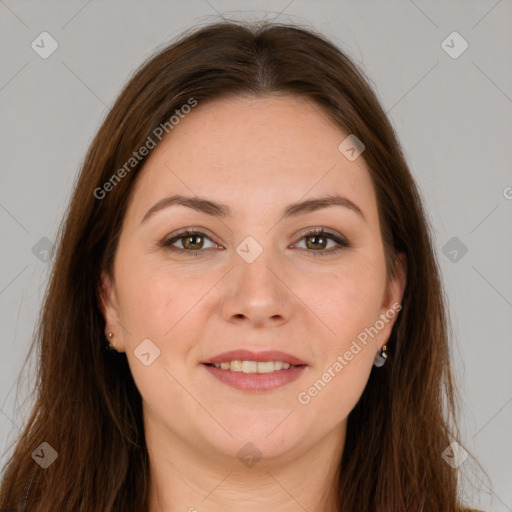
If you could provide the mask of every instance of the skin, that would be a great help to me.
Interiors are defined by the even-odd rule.
[[[126,353],[135,382],[143,398],[144,418],[151,469],[150,511],[260,511],[335,510],[333,488],[345,440],[347,418],[365,388],[376,355],[389,337],[396,314],[347,364],[308,404],[299,403],[297,394],[308,390],[366,328],[401,301],[405,285],[405,258],[400,254],[397,277],[388,283],[375,192],[363,155],[351,163],[337,148],[347,134],[312,103],[302,98],[283,95],[262,98],[237,97],[198,104],[152,152],[140,174],[127,209],[111,276],[103,273],[102,305],[107,331],[112,331],[117,349]],[[211,376],[200,363],[220,353],[240,347],[256,351],[274,349],[294,354],[309,365],[299,379],[270,392],[254,392],[235,390]],[[153,204],[172,194],[196,195],[230,206],[233,217],[217,218],[181,205],[168,206],[140,223]],[[281,220],[283,209],[292,202],[340,194],[358,205],[366,219],[347,207],[333,206]],[[208,238],[191,240],[198,250],[184,249],[185,238],[173,242],[179,253],[158,245],[182,228],[199,228]],[[345,237],[353,246],[329,253],[337,242],[301,235],[309,228],[324,228]],[[249,235],[264,249],[252,264],[241,258],[235,248]],[[161,354],[147,367],[133,353],[143,339],[151,339]],[[236,454],[248,441],[263,455],[252,468],[243,464]]]

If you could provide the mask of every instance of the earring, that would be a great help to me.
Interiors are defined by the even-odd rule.
[[[107,350],[114,351],[118,352],[118,351],[115,345],[110,341],[113,339],[114,335],[112,332],[108,332],[106,335],[108,339],[108,341]]]
[[[373,365],[376,367],[382,367],[385,363],[387,358],[387,354],[386,350],[387,348],[386,343],[382,348],[381,352],[377,354],[376,354]]]

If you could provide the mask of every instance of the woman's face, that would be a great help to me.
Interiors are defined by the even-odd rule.
[[[177,445],[195,455],[221,460],[243,455],[293,457],[330,439],[342,447],[346,419],[365,389],[375,356],[390,335],[405,284],[402,275],[388,284],[375,194],[363,155],[351,162],[338,148],[347,135],[310,102],[293,96],[241,97],[198,104],[151,153],[137,181],[125,216],[111,277],[104,275],[103,310],[118,349],[125,352],[136,384],[142,395],[147,436]],[[337,197],[337,204],[318,201]],[[308,233],[324,229],[324,234]],[[196,234],[179,235],[187,230]]]

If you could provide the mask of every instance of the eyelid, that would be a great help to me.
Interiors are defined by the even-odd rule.
[[[319,227],[312,227],[306,228],[297,234],[296,236],[300,238],[300,239],[306,236],[317,235],[322,235],[331,236],[335,238],[338,238],[343,241],[347,243],[348,242],[343,235],[337,232],[321,226]]]
[[[333,248],[316,251],[312,250],[305,251],[316,256],[326,255],[324,256],[335,254],[342,250],[352,248],[353,246],[345,236],[335,231],[322,227],[307,228],[297,235],[298,239],[292,246],[296,244],[307,237],[315,236],[324,237],[334,242],[338,245]]]
[[[295,245],[306,237],[317,236],[324,237],[336,243],[337,247],[315,251],[305,249],[305,251],[314,255],[327,255],[332,254],[344,249],[353,247],[352,245],[343,235],[324,227],[306,228],[296,235],[297,240],[291,246]],[[208,239],[214,244],[223,249],[222,245],[216,242],[214,238],[207,229],[200,227],[188,227],[179,230],[165,237],[158,245],[164,248],[175,251],[185,253],[190,253],[205,252],[204,248],[196,250],[188,250],[179,248],[172,245],[182,238],[189,236],[193,236],[197,235]]]
[[[167,249],[180,251],[185,252],[195,252],[191,250],[189,251],[170,245],[187,236],[192,236],[196,235],[201,236],[208,239],[217,246],[221,246],[221,244],[215,241],[216,236],[215,238],[206,228],[190,226],[192,227],[183,228],[164,237],[164,238],[158,245]],[[203,252],[204,249],[194,251],[197,252]]]

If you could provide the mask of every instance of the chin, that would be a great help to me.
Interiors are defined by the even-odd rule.
[[[224,456],[226,461],[232,461],[235,456],[237,465],[240,461],[250,468],[251,461],[258,459],[258,465],[261,467],[278,458],[284,460],[288,458],[292,458],[292,454],[298,452],[298,447],[306,445],[303,430],[296,424],[297,418],[293,418],[294,414],[289,411],[280,410],[265,413],[239,414],[222,420],[217,418],[226,430],[220,427],[215,429],[209,428],[204,432],[206,442],[219,457]]]

